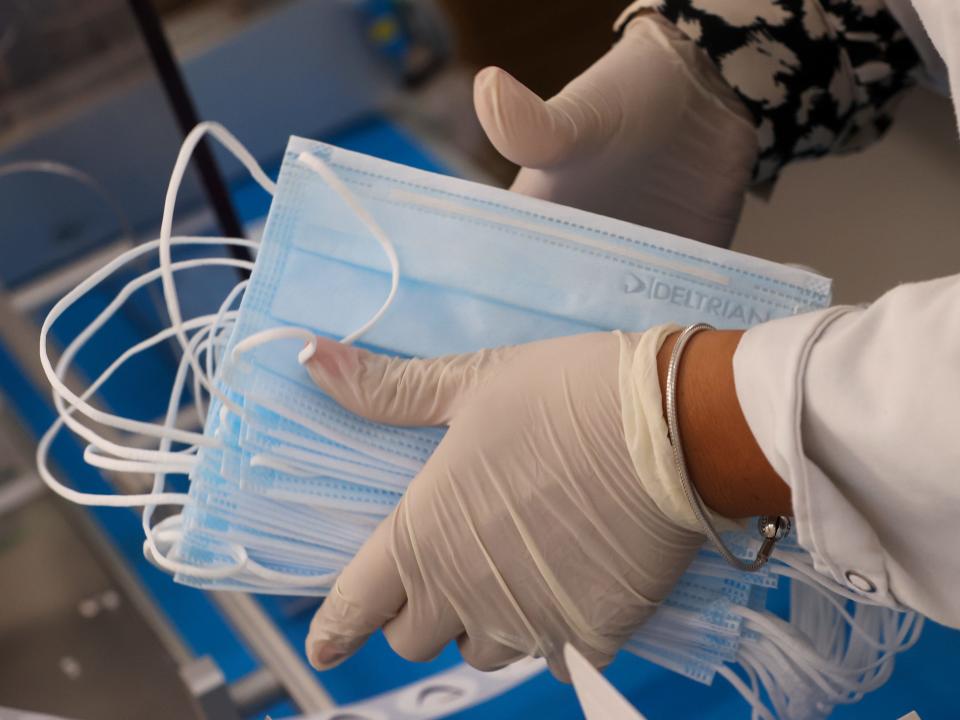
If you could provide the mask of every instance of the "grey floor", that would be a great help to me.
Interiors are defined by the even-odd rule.
[[[852,303],[871,301],[896,284],[960,273],[960,143],[951,105],[947,99],[919,90],[911,92],[898,110],[895,125],[885,138],[861,153],[795,164],[784,172],[769,202],[749,198],[733,246],[735,250],[780,261],[804,263],[833,278],[835,302]]]
[[[60,500],[46,493],[0,519],[0,699],[0,707],[9,707],[78,720],[104,720],[188,718],[196,717],[191,699],[180,680],[175,662],[164,652],[158,640],[74,526]]]
[[[78,509],[43,489],[33,471],[31,444],[0,395],[0,719],[7,707],[77,720],[162,720],[198,717],[193,702],[178,672],[178,666],[130,593],[115,559],[103,548],[92,525]]]

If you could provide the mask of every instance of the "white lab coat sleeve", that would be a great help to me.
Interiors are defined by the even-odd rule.
[[[768,461],[790,487],[799,543],[812,554],[816,569],[876,603],[913,608],[942,623],[960,627],[960,303],[960,274],[936,280],[898,286],[867,308],[837,307],[762,324],[746,331],[735,354],[734,369],[737,394],[748,423]]]

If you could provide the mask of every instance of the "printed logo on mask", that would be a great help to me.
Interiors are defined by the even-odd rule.
[[[622,284],[624,293],[639,295],[651,300],[670,303],[682,307],[711,314],[726,320],[738,320],[750,325],[770,320],[771,316],[769,309],[759,310],[749,305],[679,285],[675,285],[660,279],[642,277],[632,273],[626,273]]]

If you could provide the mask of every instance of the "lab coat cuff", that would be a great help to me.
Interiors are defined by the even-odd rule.
[[[876,543],[876,537],[866,522],[854,508],[849,508],[832,482],[805,454],[801,429],[805,377],[810,353],[820,337],[836,320],[860,309],[855,307],[841,306],[764,323],[749,330],[743,335],[734,357],[734,374],[737,396],[748,425],[765,456],[779,476],[790,486],[797,540],[810,554],[817,571],[871,602],[893,606],[898,605],[889,594],[887,578]],[[851,575],[852,562],[859,570]],[[836,543],[838,535],[845,539]]]

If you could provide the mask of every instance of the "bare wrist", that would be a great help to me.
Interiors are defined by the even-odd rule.
[[[769,464],[750,430],[737,399],[733,371],[733,356],[743,331],[704,331],[691,338],[682,355],[677,376],[677,415],[687,465],[692,482],[706,506],[723,516],[734,518],[756,515],[792,515],[789,488]],[[669,357],[679,332],[666,339],[658,355],[658,372],[662,394],[664,394]]]

